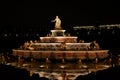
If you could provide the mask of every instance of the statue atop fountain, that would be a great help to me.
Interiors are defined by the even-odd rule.
[[[57,15],[56,18],[50,22],[55,22],[55,26],[54,30],[51,30],[52,36],[54,37],[61,36],[65,36],[65,30],[62,29],[61,25],[61,21],[59,17]]]
[[[57,15],[56,18],[50,22],[55,22],[55,28],[53,29],[57,30],[61,30],[62,29],[61,25],[61,21],[59,17]]]

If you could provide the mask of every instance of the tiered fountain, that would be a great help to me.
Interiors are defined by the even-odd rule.
[[[61,21],[58,17],[57,15],[56,18],[54,21],[56,21],[55,26],[55,27],[52,31],[51,29],[51,33],[47,34],[48,35],[44,37],[40,37],[40,41],[36,42],[31,42],[27,45],[26,43],[21,49],[13,49],[13,55],[16,56],[27,58],[31,57],[37,59],[62,59],[60,60],[64,59],[71,60],[77,59],[81,60],[86,59],[93,59],[100,58],[102,59],[108,57],[108,54],[109,50],[105,50],[95,49],[91,50],[90,48],[90,44],[92,43],[85,43],[87,42],[82,43],[77,41],[77,38],[79,37],[73,36],[69,35],[71,34],[66,34],[65,31],[67,30],[62,29],[61,25]]]

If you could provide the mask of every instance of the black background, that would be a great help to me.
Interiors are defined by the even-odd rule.
[[[70,33],[73,32],[73,26],[90,25],[97,26],[103,24],[119,24],[120,22],[120,16],[119,7],[119,3],[114,1],[105,1],[107,2],[101,1],[81,1],[77,2],[69,1],[63,2],[65,1],[54,1],[48,0],[50,1],[39,2],[41,1],[25,1],[21,2],[17,1],[4,1],[0,2],[0,45],[1,43],[0,48],[2,51],[3,49],[5,50],[18,47],[24,43],[25,41],[33,39],[39,39],[39,36],[44,36],[52,29],[54,28],[54,23],[50,23],[52,22],[50,21],[54,19],[56,15],[58,15],[62,21],[62,27],[70,32]],[[109,43],[108,39],[105,38],[107,43],[107,47],[109,46],[108,43]],[[32,36],[27,37],[24,35],[28,34]],[[19,37],[16,37],[16,34],[19,34]],[[38,36],[34,36],[37,34],[41,34]],[[7,36],[4,35],[7,34]],[[111,39],[111,37],[108,38]],[[118,38],[117,42],[119,40]],[[116,41],[115,45],[117,43]],[[111,42],[113,41],[112,39]]]

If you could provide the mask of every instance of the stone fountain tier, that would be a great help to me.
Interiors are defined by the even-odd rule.
[[[65,36],[65,31],[67,30],[51,30],[52,35],[50,35],[54,37],[57,36]]]
[[[65,32],[67,30],[51,30],[51,34],[50,34],[45,37],[40,37],[40,42],[44,43],[48,42],[46,43],[60,43],[58,42],[62,43],[60,42],[71,43],[76,43],[77,42],[77,38],[79,37],[74,36],[70,36],[70,34],[66,35]]]
[[[40,51],[64,51],[62,50],[69,51],[79,51],[88,50],[88,48],[90,44],[91,43],[64,43],[66,44],[60,43],[34,43],[30,46],[33,48],[35,49],[33,50]]]
[[[104,59],[107,58],[109,54],[108,53],[109,50],[102,50],[88,51],[73,51],[75,50],[71,51],[43,51],[29,50],[25,50],[13,49],[13,55],[17,57],[20,57],[18,56],[25,58],[30,58],[31,57],[37,59],[47,59],[45,58],[54,59],[67,59],[69,60],[82,59],[80,60],[91,59],[89,60],[98,58],[100,59]]]
[[[72,36],[68,37],[70,36],[62,37],[64,36],[58,36],[56,37],[40,37],[40,42],[43,43],[59,43],[63,42],[70,43],[76,43],[77,41],[77,37]]]

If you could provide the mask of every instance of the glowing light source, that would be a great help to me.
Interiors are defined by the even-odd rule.
[[[45,65],[41,65],[38,67],[43,68],[45,67]]]

